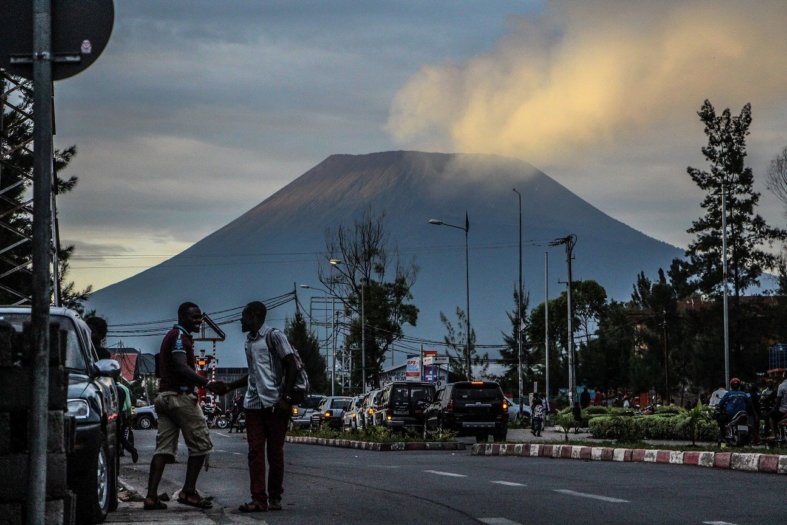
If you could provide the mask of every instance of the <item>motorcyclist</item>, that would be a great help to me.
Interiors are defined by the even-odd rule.
[[[719,425],[719,443],[723,440],[725,432],[725,427],[738,412],[745,411],[749,422],[754,422],[754,410],[751,396],[747,393],[741,390],[741,380],[733,377],[730,381],[730,390],[726,392],[719,402],[718,407],[717,421]]]
[[[767,376],[764,380],[764,385],[759,394],[759,412],[764,422],[764,432],[766,436],[771,434],[772,427],[769,416],[775,405],[776,399],[776,386],[773,378]]]

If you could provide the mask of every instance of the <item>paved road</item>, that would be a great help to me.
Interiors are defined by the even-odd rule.
[[[284,511],[256,516],[272,525],[297,522],[305,525],[352,524],[482,523],[502,525],[571,523],[594,524],[656,524],[667,523],[722,524],[770,524],[787,522],[786,479],[782,476],[654,464],[598,462],[537,458],[475,457],[466,452],[373,452],[315,446],[287,444]],[[213,433],[216,450],[212,455],[210,471],[202,473],[198,487],[205,493],[214,495],[218,509],[211,512],[217,523],[240,520],[233,509],[247,498],[246,445],[243,435],[220,432]],[[124,464],[123,476],[134,485],[143,489],[155,431],[136,431],[141,457],[139,465]],[[173,492],[183,480],[185,455],[178,464],[168,466],[162,488]],[[739,504],[744,493],[749,503]]]

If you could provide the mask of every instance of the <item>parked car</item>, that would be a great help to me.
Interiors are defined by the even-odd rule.
[[[353,397],[349,407],[344,412],[342,416],[342,427],[344,431],[358,430],[362,426],[359,426],[359,418],[362,417],[362,406],[363,396],[356,396]]]
[[[116,361],[109,359],[99,359],[90,339],[90,329],[75,311],[59,307],[50,307],[50,325],[57,325],[65,340],[65,356],[64,367],[68,374],[67,405],[66,416],[73,418],[73,433],[73,447],[67,455],[67,481],[69,489],[76,494],[76,522],[81,523],[99,523],[104,521],[109,511],[117,508],[118,423],[119,405],[115,379],[120,375],[120,366]],[[30,307],[0,307],[0,322],[6,330],[13,329],[18,335],[27,330],[31,321]]]
[[[320,404],[311,416],[310,425],[311,429],[316,430],[325,426],[332,429],[340,430],[342,426],[342,416],[344,412],[350,405],[352,398],[345,396],[327,396]]]
[[[382,420],[382,414],[379,412],[378,407],[379,401],[382,394],[382,389],[376,389],[367,393],[362,405],[363,409],[363,427],[366,428],[378,425]]]
[[[298,428],[309,428],[311,423],[311,416],[325,397],[322,395],[309,395],[302,403],[292,408],[292,416],[289,425],[289,429]]]
[[[132,419],[131,421],[133,428],[147,430],[156,427],[158,418],[155,409],[154,405],[150,405],[146,406],[132,408]]]
[[[520,421],[526,425],[529,424],[531,416],[531,410],[526,398],[522,408],[521,419],[520,416],[520,406],[517,402],[509,398],[505,398],[508,405],[508,418],[509,422],[522,420]]]
[[[424,436],[428,437],[433,433],[441,434],[447,431],[455,432],[460,436],[474,435],[480,443],[491,433],[495,441],[505,441],[507,435],[508,413],[508,406],[499,384],[491,381],[463,381],[448,384],[438,390],[434,402],[427,407],[425,414]]]
[[[403,381],[390,383],[382,389],[378,409],[381,416],[381,425],[388,428],[403,430],[407,428],[415,429],[419,434],[423,432],[424,410],[434,400],[435,388],[433,384],[422,382],[410,382]]]

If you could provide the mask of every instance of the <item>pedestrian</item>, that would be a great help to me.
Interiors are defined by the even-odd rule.
[[[623,399],[623,408],[626,409],[630,408],[630,402],[629,398],[627,394],[624,394]]]
[[[534,397],[533,403],[531,407],[532,420],[531,425],[531,432],[535,437],[540,437],[543,428],[545,411],[544,405],[537,393]]]
[[[243,410],[243,396],[241,392],[237,392],[234,397],[231,410],[232,414],[228,433],[232,433],[233,429],[236,425],[240,414]],[[236,428],[236,432],[240,431]]]
[[[178,322],[164,337],[157,359],[159,382],[159,393],[154,402],[158,420],[158,430],[156,438],[156,447],[151,463],[146,497],[143,504],[145,510],[166,509],[166,504],[159,498],[158,489],[166,464],[175,462],[179,433],[182,433],[188,449],[188,457],[185,480],[177,501],[181,504],[204,509],[212,508],[211,500],[203,497],[196,491],[196,484],[200,471],[213,447],[205,419],[198,405],[195,387],[200,386],[213,390],[218,383],[212,383],[196,372],[193,340],[190,334],[199,331],[203,318],[201,308],[192,302],[184,302],[178,309]]]
[[[603,396],[602,392],[600,388],[596,387],[593,401],[593,405],[596,406],[602,406]]]
[[[245,386],[246,392],[243,403],[245,410],[247,439],[249,446],[248,462],[249,466],[251,501],[240,505],[239,511],[245,513],[282,510],[281,498],[283,493],[284,461],[284,445],[287,428],[292,409],[292,397],[297,368],[293,350],[284,334],[265,325],[267,310],[263,302],[255,301],[247,304],[242,313],[241,324],[243,332],[247,333],[245,351],[249,373],[236,381],[220,386],[218,394]],[[266,486],[266,456],[268,469]]]
[[[590,406],[591,400],[590,391],[586,388],[585,387],[580,395],[580,404],[582,409],[584,409]]]
[[[120,454],[122,457],[124,449],[130,453],[133,463],[138,463],[138,452],[134,445],[133,438],[133,432],[131,428],[131,394],[128,388],[119,379],[116,383],[118,391],[120,411],[119,410],[118,440],[120,447]]]
[[[91,340],[95,349],[99,359],[111,359],[111,353],[104,345],[108,330],[108,326],[106,320],[96,316],[86,317],[85,321],[91,331]]]
[[[708,403],[708,406],[712,407],[716,407],[727,392],[725,387],[722,383],[718,388],[711,393]]]

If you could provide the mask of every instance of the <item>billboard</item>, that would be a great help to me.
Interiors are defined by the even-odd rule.
[[[420,355],[407,355],[406,371],[405,376],[406,381],[421,381],[421,360]]]

